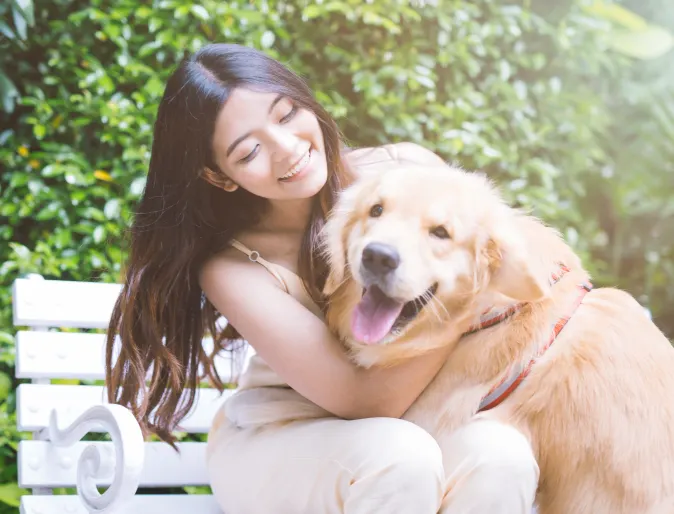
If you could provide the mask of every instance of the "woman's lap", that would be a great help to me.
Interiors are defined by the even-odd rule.
[[[524,436],[512,427],[490,419],[477,419],[453,433],[443,441],[444,459],[439,445],[427,432],[407,421],[391,418],[371,418],[356,420],[321,418],[244,428],[237,427],[220,412],[209,437],[208,466],[213,493],[226,514],[259,514],[268,512],[295,514],[380,514],[489,513],[530,514],[538,481],[538,467],[529,443]]]
[[[375,512],[379,509],[389,508],[389,512],[398,512],[390,504],[400,493],[400,487],[414,485],[420,491],[413,493],[424,497],[415,501],[429,504],[416,512],[436,512],[442,500],[444,481],[440,448],[429,434],[409,422],[390,418],[371,418],[359,420],[344,420],[337,418],[322,418],[254,428],[238,429],[224,420],[209,441],[208,464],[213,492],[227,514],[246,514],[269,512],[290,513],[334,514]]]

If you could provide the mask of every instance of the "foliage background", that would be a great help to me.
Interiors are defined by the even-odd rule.
[[[564,232],[594,275],[595,284],[623,287],[651,310],[656,322],[671,338],[674,330],[674,261],[674,57],[669,36],[633,13],[674,31],[674,8],[665,0],[621,2],[634,13],[592,0],[501,1],[495,0],[380,1],[218,0],[54,0],[33,5],[32,0],[0,0],[0,477],[0,513],[18,511],[15,452],[19,435],[15,431],[11,284],[16,277],[32,272],[60,279],[116,281],[125,255],[124,236],[135,201],[143,190],[155,111],[167,76],[183,55],[210,41],[238,42],[264,49],[302,74],[338,121],[352,145],[367,145],[404,140],[419,142],[467,168],[484,170],[500,182],[511,201],[528,208]]]

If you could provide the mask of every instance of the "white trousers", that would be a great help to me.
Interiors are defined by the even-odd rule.
[[[208,467],[212,490],[224,514],[531,514],[539,473],[529,442],[514,428],[489,419],[477,419],[458,430],[443,443],[443,450],[426,431],[407,421],[390,418],[371,418],[351,421],[334,418],[315,419],[253,428],[237,428],[222,416],[209,436]]]

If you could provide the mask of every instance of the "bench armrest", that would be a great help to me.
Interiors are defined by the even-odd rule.
[[[109,475],[111,471],[95,446],[89,446],[82,452],[77,465],[77,493],[89,512],[103,513],[111,512],[133,497],[137,489],[144,462],[144,442],[141,430],[136,420],[128,409],[122,406],[113,404],[91,406],[69,426],[64,428],[58,428],[56,412],[51,412],[48,433],[49,440],[56,446],[70,446],[77,442],[94,428],[101,428],[110,434],[114,447],[115,455],[114,476],[107,490],[102,495],[97,488],[96,480]]]

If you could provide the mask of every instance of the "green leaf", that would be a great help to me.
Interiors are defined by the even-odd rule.
[[[642,30],[636,31],[617,31],[611,38],[612,47],[617,51],[628,56],[639,59],[655,59],[660,57],[669,52],[674,46],[674,36],[668,31],[661,27],[651,25]]]
[[[626,8],[617,4],[608,3],[601,0],[597,0],[592,5],[584,6],[584,10],[606,20],[617,24],[627,29],[634,30],[645,30],[648,26],[648,22],[640,16]]]
[[[153,14],[153,10],[149,7],[144,5],[140,5],[142,6],[139,6],[135,13],[136,16],[142,19],[143,19],[147,18]]]
[[[191,12],[197,17],[205,21],[209,20],[210,17],[208,12],[204,6],[197,4],[195,4],[191,6]]]
[[[208,486],[184,486],[183,488],[187,494],[212,494],[212,489]]]
[[[98,225],[94,230],[93,235],[94,242],[98,244],[102,242],[105,238],[106,234],[105,229],[102,225]]]
[[[43,168],[41,172],[42,176],[47,177],[47,178],[56,176],[62,174],[64,170],[63,166],[59,164],[49,164]]]
[[[153,77],[146,83],[145,88],[147,92],[154,96],[160,96],[164,90],[165,86],[157,76]]]
[[[15,4],[21,11],[28,25],[32,27],[35,24],[33,0],[15,0]]]
[[[306,20],[310,20],[318,17],[325,8],[320,5],[316,4],[311,4],[303,9],[302,13],[302,17]]]
[[[132,195],[137,196],[141,195],[145,187],[146,183],[146,177],[139,177],[132,182],[130,187],[130,191]]]
[[[9,25],[3,21],[0,20],[0,34],[2,34],[10,40],[12,40],[16,37],[14,33]]]
[[[13,111],[16,101],[19,97],[19,93],[13,83],[5,73],[0,68],[0,99],[4,111],[10,113]]]
[[[17,33],[20,38],[24,40],[27,38],[27,23],[21,10],[15,6],[14,6],[12,10],[14,24]]]
[[[9,483],[0,485],[0,501],[12,507],[20,507],[20,497],[26,494],[29,494],[29,491],[21,488],[15,483]]]
[[[275,41],[275,34],[271,31],[265,31],[262,35],[260,39],[260,43],[263,49],[264,48],[271,48],[273,45]]]
[[[12,380],[10,376],[4,372],[0,372],[0,401],[4,401],[8,396],[11,390],[12,386]]]
[[[45,136],[46,132],[46,128],[44,125],[38,124],[33,126],[33,132],[35,136],[38,140],[40,140]]]
[[[116,198],[110,200],[105,204],[104,208],[104,212],[105,216],[109,219],[114,219],[118,218],[121,210],[121,200]]]
[[[2,331],[0,331],[0,344],[11,345],[13,346],[15,344],[15,340],[13,335],[8,332]]]
[[[19,259],[26,260],[30,259],[31,253],[29,249],[25,246],[21,244],[17,243],[10,243],[10,245],[14,251],[14,252]]]
[[[54,201],[49,203],[46,207],[39,211],[35,217],[36,220],[41,221],[52,219],[56,218],[61,208],[61,203]]]

